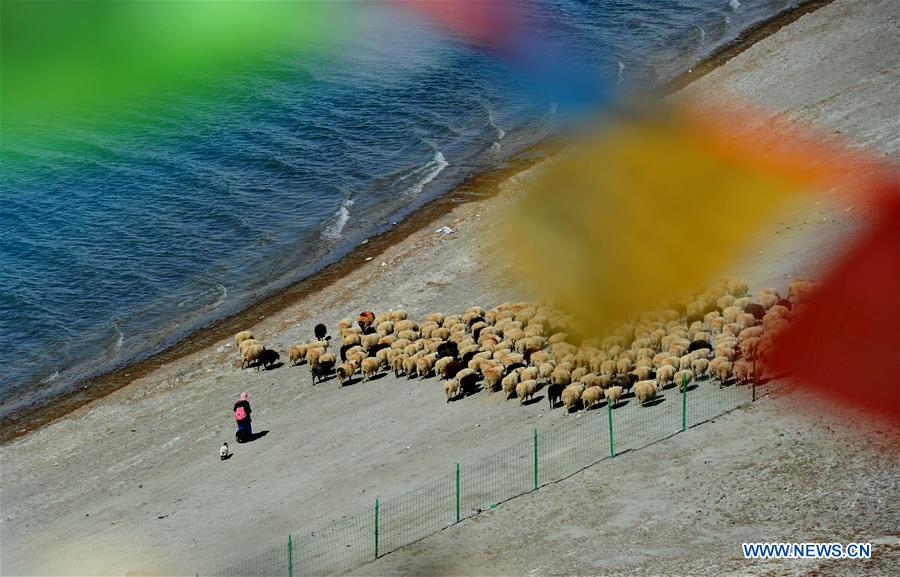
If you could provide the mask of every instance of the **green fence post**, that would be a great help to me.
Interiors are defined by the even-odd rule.
[[[534,490],[537,490],[539,485],[538,458],[538,432],[536,428],[534,430]]]
[[[687,384],[686,373],[683,373],[683,379],[682,396],[683,400],[682,423],[682,431],[686,431],[686,416]]]
[[[461,519],[460,508],[460,466],[458,462],[456,465],[456,522],[459,523]]]
[[[375,558],[377,559],[379,555],[379,500],[376,496],[375,507],[375,525],[374,538]]]
[[[609,424],[610,454],[611,458],[615,457],[614,445],[613,432],[613,421],[611,404],[607,401],[608,413]]]
[[[289,577],[293,577],[293,570],[292,555],[293,551],[292,542],[292,537],[289,533],[288,540],[288,573]]]

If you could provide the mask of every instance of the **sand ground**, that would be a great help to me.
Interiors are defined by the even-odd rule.
[[[239,371],[234,346],[226,341],[166,365],[128,386],[2,448],[0,571],[4,575],[205,574],[280,544],[288,533],[309,530],[371,505],[375,493],[388,498],[424,484],[456,462],[471,462],[527,437],[534,427],[550,429],[564,417],[541,402],[524,407],[484,393],[447,406],[437,382],[400,382],[391,376],[339,389],[335,381],[312,387],[307,367]],[[573,574],[630,571],[644,574],[731,573],[797,572],[795,565],[744,565],[734,545],[746,536],[845,540],[859,535],[896,548],[900,514],[894,494],[899,480],[896,457],[877,433],[857,436],[844,428],[832,438],[824,421],[798,414],[791,407],[808,403],[803,395],[787,395],[721,419],[528,496],[360,569],[360,574],[410,574],[408,567],[450,574]],[[726,90],[770,107],[773,115],[801,119],[896,161],[900,158],[898,30],[900,7],[895,2],[838,0],[767,38],[691,86],[688,90]],[[506,263],[488,232],[539,166],[506,180],[497,197],[458,206],[435,227],[415,233],[339,281],[249,328],[266,343],[282,350],[311,336],[314,323],[333,323],[362,309],[406,308],[414,318],[435,310],[454,312],[472,304],[487,306],[528,294],[510,282]],[[786,285],[792,275],[814,274],[829,258],[821,247],[851,234],[862,222],[850,201],[825,196],[798,207],[781,221],[768,242],[749,251],[735,268],[755,288]],[[217,459],[218,445],[232,437],[230,403],[242,389],[251,392],[255,428],[270,434],[250,444],[238,446],[229,462]],[[589,514],[593,506],[614,523],[618,541],[612,548],[601,545],[610,523],[598,524]],[[895,574],[900,563],[894,554],[871,574]],[[583,501],[585,484],[600,483],[603,499]],[[821,497],[833,489],[847,513]],[[842,574],[846,566],[821,566],[822,574]],[[452,235],[433,232],[441,224],[455,229]],[[686,543],[679,537],[690,530],[696,537]],[[813,490],[815,471],[823,475]]]

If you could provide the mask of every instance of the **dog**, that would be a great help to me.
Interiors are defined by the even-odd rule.
[[[229,456],[229,450],[227,442],[225,442],[220,448],[219,452],[220,458],[220,460],[226,460]]]

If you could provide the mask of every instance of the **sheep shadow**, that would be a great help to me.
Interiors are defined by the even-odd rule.
[[[665,391],[671,389],[675,387],[675,385],[674,381],[670,381],[670,382],[664,384],[660,389],[661,391]]]
[[[233,455],[233,453],[230,453],[222,457],[220,455],[220,459],[223,460],[230,460]]]
[[[656,406],[666,401],[665,397],[659,396],[658,396],[653,399],[646,402],[641,406],[646,407],[651,407]]]
[[[331,374],[317,381],[314,381],[312,385],[317,386],[321,384],[326,383],[336,378],[336,374]]]
[[[615,404],[611,406],[613,410],[621,408],[626,406],[631,402],[628,400],[621,400],[621,399],[616,403]]]
[[[531,398],[522,403],[522,405],[529,405],[540,402],[544,399],[544,395],[540,395],[538,396],[534,396]]]
[[[362,381],[362,377],[358,377],[354,378],[352,377],[342,382],[344,383],[340,383],[340,387],[342,388],[344,387],[351,386]]]
[[[284,366],[284,363],[280,361],[276,362],[267,366],[263,366],[263,370],[267,370],[266,371],[275,369],[280,368]]]
[[[588,408],[584,409],[582,405],[582,410],[587,411],[592,411],[601,407],[606,408],[607,402],[597,402],[592,405]]]
[[[686,387],[686,391],[689,392],[694,390],[698,388],[700,386],[697,384],[691,384]]]
[[[377,380],[382,378],[389,374],[385,372],[381,372],[369,377],[369,381]]]

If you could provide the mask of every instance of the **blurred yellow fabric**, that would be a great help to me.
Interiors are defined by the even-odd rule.
[[[506,233],[518,270],[539,294],[572,313],[584,330],[596,335],[639,313],[708,285],[801,187],[809,175],[784,162],[770,162],[751,136],[742,142],[712,123],[702,124],[690,116],[646,117],[615,122],[555,161],[537,178],[532,189],[507,221]]]

